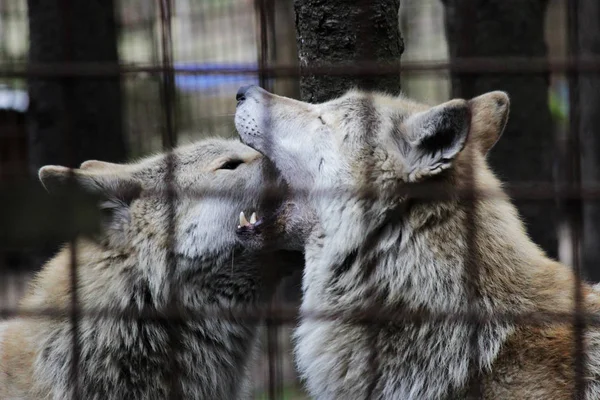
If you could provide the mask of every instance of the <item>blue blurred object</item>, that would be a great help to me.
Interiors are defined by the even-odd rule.
[[[238,63],[234,64],[218,63],[175,63],[175,83],[178,89],[185,91],[206,91],[213,92],[222,87],[236,86],[249,85],[259,85],[258,67],[257,63]],[[215,71],[225,70],[228,72],[222,73],[216,72]],[[187,71],[184,73],[178,73],[182,71]],[[240,71],[239,74],[234,71]]]
[[[27,111],[29,104],[29,99],[27,91],[24,90],[12,89],[6,85],[0,84],[0,110],[17,111],[15,112],[23,113]]]

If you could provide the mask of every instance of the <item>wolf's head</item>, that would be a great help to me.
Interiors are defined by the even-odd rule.
[[[193,277],[196,268],[206,268],[207,263],[216,268],[224,268],[222,273],[232,274],[243,262],[245,257],[252,257],[264,249],[257,246],[248,249],[235,232],[242,211],[246,211],[248,220],[254,211],[261,217],[269,215],[282,205],[283,197],[273,197],[282,190],[282,182],[274,173],[270,162],[261,154],[238,141],[211,139],[178,148],[170,154],[162,154],[128,164],[115,164],[92,160],[82,164],[78,170],[59,166],[45,166],[38,171],[41,182],[51,193],[63,191],[68,188],[97,196],[104,216],[101,233],[94,239],[111,253],[137,258],[136,265],[147,264],[148,274],[158,281],[165,272],[163,262],[169,251],[174,251],[181,279]],[[224,262],[233,255],[235,259],[228,263]],[[211,271],[214,276],[220,276],[218,271]],[[244,218],[242,225],[249,223]]]
[[[371,184],[378,190],[391,190],[437,177],[453,167],[466,148],[471,148],[478,154],[485,155],[501,135],[508,117],[509,99],[504,92],[492,92],[470,100],[455,99],[433,107],[417,103],[402,97],[393,97],[381,94],[351,91],[344,96],[321,104],[311,104],[274,95],[257,86],[240,88],[235,123],[243,141],[271,159],[293,189],[309,191],[337,189],[359,189]]]

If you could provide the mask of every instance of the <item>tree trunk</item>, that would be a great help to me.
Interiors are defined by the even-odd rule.
[[[123,161],[127,154],[122,124],[122,110],[120,77],[67,77],[51,78],[33,75],[28,83],[30,102],[28,118],[28,135],[29,167],[33,179],[37,180],[37,170],[48,163],[76,167],[82,162],[89,159],[97,159],[116,162]],[[114,13],[113,0],[28,0],[30,40],[29,61],[31,66],[52,64],[63,65],[73,62],[98,63],[118,63],[117,32]],[[44,257],[53,253],[59,243],[44,243],[42,253],[33,263],[38,264]]]
[[[579,86],[579,119],[582,185],[594,185],[600,184],[600,139],[598,135],[600,128],[600,74],[580,74],[578,78]],[[583,220],[582,265],[585,277],[596,282],[600,281],[600,248],[598,244],[600,240],[600,205],[598,201],[585,200],[583,204]],[[600,57],[600,5],[597,0],[579,0],[578,21],[579,32],[578,36],[579,46],[579,54],[581,58]]]
[[[398,15],[400,0],[388,0],[351,2],[346,0],[295,0],[297,43],[300,68],[326,63],[336,65],[361,61],[393,62],[398,64],[398,73],[382,76],[369,76],[365,74],[354,76],[311,75],[301,77],[300,88],[302,100],[310,102],[322,102],[339,96],[352,87],[384,91],[397,95],[400,89],[400,74],[399,65],[404,46],[400,33]]]
[[[494,90],[503,90],[509,94],[511,101],[510,117],[504,135],[489,154],[489,160],[493,169],[503,181],[511,183],[530,182],[549,184],[553,183],[554,137],[554,127],[548,104],[549,77],[546,73],[529,74],[453,74],[452,79],[453,96],[468,98]],[[451,59],[471,57],[547,57],[547,50],[544,40],[544,23],[547,0],[441,0],[445,5],[445,22]],[[552,257],[557,257],[557,219],[558,209],[553,199],[541,200],[515,200],[516,204],[532,239]]]
[[[274,15],[271,34],[274,50],[272,60],[275,64],[290,66],[298,63],[296,40],[296,34],[294,26],[294,11],[293,4],[288,0],[274,0]],[[285,77],[275,79],[273,88],[275,93],[287,97],[298,98],[299,94],[299,84],[298,80],[294,78]]]
[[[335,66],[356,62],[376,62],[398,64],[397,72],[383,76],[363,74],[359,76],[303,75],[300,79],[300,94],[303,101],[318,103],[338,97],[353,87],[369,90],[376,90],[398,95],[400,91],[400,58],[404,50],[404,44],[400,33],[399,18],[400,0],[362,0],[358,1],[338,0],[293,0],[296,16],[296,33],[300,71],[305,67],[327,64]],[[302,278],[301,271],[286,281],[286,300],[301,299],[301,282]]]
[[[350,76],[305,75],[300,78],[300,94],[303,101],[318,103],[340,96],[353,87],[383,91],[395,94],[400,92],[400,58],[404,50],[404,45],[399,28],[399,16],[400,0],[387,0],[373,1],[351,2],[344,0],[293,0],[296,16],[296,35],[300,68],[325,63],[336,65],[358,61],[368,61],[398,63],[398,73],[384,77]],[[286,297],[288,301],[301,298],[301,272],[286,281]]]
[[[57,164],[75,167],[85,160],[96,159],[111,161],[123,161],[126,156],[126,142],[124,138],[122,124],[122,108],[120,79],[116,77],[92,78],[88,77],[46,78],[33,76],[29,81],[30,111],[28,132],[29,136],[30,170],[35,175],[40,167],[47,164]],[[117,34],[113,4],[113,0],[28,0],[30,39],[29,61],[31,65],[62,64],[73,62],[98,63],[118,63]]]

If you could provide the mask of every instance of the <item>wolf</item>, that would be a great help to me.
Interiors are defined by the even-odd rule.
[[[257,222],[277,212],[283,200],[267,194],[269,187],[281,189],[281,184],[267,158],[237,140],[208,139],[177,148],[172,152],[149,157],[130,164],[115,164],[91,160],[72,170],[59,166],[44,166],[39,172],[40,181],[52,193],[65,194],[66,188],[96,197],[103,216],[101,231],[95,236],[78,238],[48,262],[34,280],[20,307],[23,316],[2,323],[0,327],[0,399],[69,399],[77,391],[78,397],[86,399],[235,399],[249,397],[248,371],[256,345],[261,310],[282,277],[302,266],[302,258],[281,250],[271,252],[265,235],[252,246],[242,243],[234,231],[240,210],[256,210],[249,221],[243,213],[240,217],[240,227]],[[77,262],[76,291],[80,316],[77,326],[77,360],[74,355],[70,308],[72,297],[70,266],[73,261]],[[30,315],[37,310],[51,310],[51,315]],[[271,231],[283,238],[285,230],[277,231],[272,224]],[[235,311],[241,309],[248,318]]]
[[[573,328],[576,279],[571,269],[549,258],[530,240],[514,206],[486,162],[486,156],[501,135],[509,116],[509,98],[505,92],[490,92],[471,99],[454,99],[432,107],[401,96],[353,90],[338,98],[317,105],[275,95],[255,86],[239,89],[235,122],[242,141],[271,159],[293,192],[314,213],[314,223],[306,229],[301,319],[294,333],[296,363],[309,392],[316,399],[432,399],[477,397],[488,399],[540,399],[600,398],[600,332],[596,326],[588,325],[580,336]],[[599,312],[600,298],[589,284],[581,284],[581,311],[594,316]],[[578,337],[585,357],[576,353]]]

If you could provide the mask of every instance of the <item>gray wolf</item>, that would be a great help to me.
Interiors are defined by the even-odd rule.
[[[475,392],[487,399],[567,399],[575,396],[575,335],[572,324],[575,279],[571,268],[550,259],[530,240],[508,196],[486,163],[486,155],[500,137],[509,115],[509,98],[504,92],[491,92],[469,100],[455,99],[433,107],[404,98],[353,90],[341,97],[321,104],[310,104],[275,95],[255,86],[240,88],[235,123],[243,141],[271,159],[290,187],[316,216],[306,238],[301,321],[295,332],[296,363],[310,393],[317,399],[422,399],[463,398]],[[600,399],[600,331],[590,325],[584,334],[584,391],[587,399]],[[598,313],[600,304],[598,294],[583,283],[584,312]],[[400,316],[365,323],[362,316],[377,312]],[[534,316],[541,314],[555,316],[544,320],[516,318],[520,315]],[[465,318],[476,315],[478,324]]]
[[[235,399],[248,396],[248,368],[252,360],[262,305],[270,298],[279,279],[303,262],[288,252],[270,252],[265,237],[249,246],[241,241],[234,231],[237,224],[248,225],[253,211],[263,218],[281,207],[280,199],[265,194],[268,188],[281,186],[268,161],[259,153],[237,141],[211,139],[178,148],[172,153],[173,166],[171,185],[167,186],[168,162],[165,153],[128,164],[114,164],[91,160],[72,172],[61,166],[45,166],[39,172],[40,181],[52,193],[61,193],[73,181],[75,190],[97,196],[104,216],[101,232],[97,236],[77,238],[75,245],[77,264],[77,293],[81,315],[78,326],[79,361],[77,366],[80,397],[84,399],[170,399],[173,384],[182,399]],[[3,322],[0,328],[0,399],[69,399],[75,388],[69,379],[73,351],[69,309],[72,293],[70,284],[71,246],[67,246],[42,268],[21,305],[21,311],[56,310],[52,316],[24,316]],[[167,320],[173,304],[190,318],[174,321]],[[256,317],[245,319],[234,313],[237,307]],[[170,368],[176,369],[175,384],[169,380]],[[174,220],[171,249],[169,237],[171,216]],[[141,318],[120,318],[116,313],[129,314]],[[172,336],[180,344],[171,348]],[[166,200],[173,192],[171,209]],[[248,215],[237,222],[240,211]],[[95,313],[104,309],[108,315]]]

